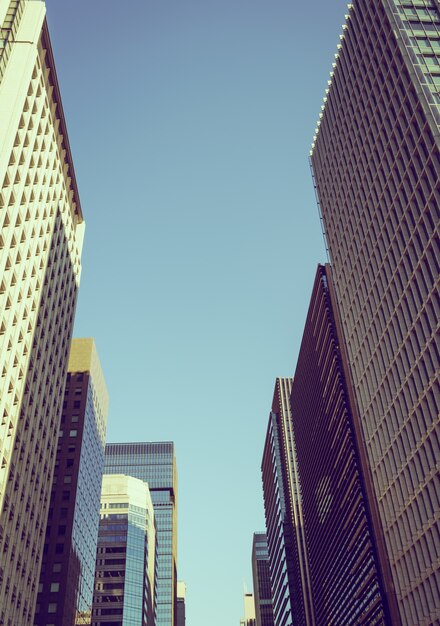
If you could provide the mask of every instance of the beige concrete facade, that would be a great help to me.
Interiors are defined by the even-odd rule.
[[[440,464],[439,441],[440,392],[438,375],[439,271],[438,225],[440,201],[440,11],[438,2],[427,0],[357,0],[350,6],[311,153],[312,162],[350,367],[378,514],[378,533],[383,533],[386,551],[383,571],[390,570],[389,585],[394,587],[399,615],[392,623],[418,626],[440,623],[439,565],[440,561],[438,468]]]
[[[0,444],[0,622],[8,626],[26,626],[32,623],[54,463],[57,437],[80,272],[80,259],[84,226],[45,17],[45,4],[38,1],[0,0],[0,19],[2,46],[0,50]]]

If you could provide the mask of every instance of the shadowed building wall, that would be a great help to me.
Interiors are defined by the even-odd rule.
[[[72,339],[65,393],[64,397],[50,504],[34,625],[39,626],[54,623],[70,626],[90,625],[94,580],[94,570],[99,518],[99,507],[104,460],[105,438],[108,409],[108,395],[101,367],[93,339]]]
[[[275,626],[309,625],[314,623],[310,602],[310,589],[301,503],[299,479],[296,460],[289,401],[293,379],[277,377],[263,454],[262,469],[263,492],[270,568],[274,622]]]
[[[292,387],[291,406],[296,451],[301,487],[301,497],[315,620],[316,626],[361,624],[380,625],[391,622],[378,566],[376,542],[374,538],[359,455],[356,430],[348,392],[331,294],[329,267],[319,266],[317,271]]]

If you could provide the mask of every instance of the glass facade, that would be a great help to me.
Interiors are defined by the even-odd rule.
[[[96,556],[95,585],[91,625],[99,626],[155,626],[155,610],[154,601],[156,554],[156,532],[154,520],[154,513],[148,486],[145,482],[126,475],[104,475],[102,489],[98,544]]]
[[[157,549],[156,597],[156,626],[174,626],[176,599],[177,571],[176,567],[177,545],[177,472],[174,451],[174,444],[170,442],[158,443],[140,443],[107,444],[105,454],[105,470],[106,474],[117,473],[123,473],[140,479],[148,483],[153,504],[157,533],[156,537]]]

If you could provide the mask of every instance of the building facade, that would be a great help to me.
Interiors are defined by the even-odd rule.
[[[301,486],[301,493],[314,616],[316,626],[326,626],[330,624],[366,624],[375,625],[392,624],[383,580],[378,562],[377,549],[368,502],[368,495],[363,476],[358,444],[359,424],[355,425],[345,373],[346,364],[339,334],[329,266],[318,266],[292,387],[291,410],[298,467]]]
[[[155,626],[155,606],[156,532],[153,507],[148,486],[144,481],[125,475],[103,475],[98,543],[96,555],[95,584],[91,622],[91,626]]]
[[[439,570],[439,504],[437,480],[439,458],[438,435],[440,409],[439,358],[436,337],[440,315],[438,300],[439,255],[437,234],[440,199],[439,129],[440,117],[440,8],[436,0],[354,0],[350,6],[311,154],[311,163],[329,252],[356,403],[360,417],[366,456],[365,477],[370,479],[377,535],[384,545],[382,564],[387,586],[394,589],[396,600],[392,609],[393,624],[425,626],[436,622],[440,617]]]
[[[176,615],[176,626],[185,626],[186,620],[186,584],[182,581],[177,581],[177,592]]]
[[[153,504],[157,530],[156,539],[157,546],[156,615],[156,626],[175,626],[177,570],[177,471],[174,450],[174,444],[170,442],[149,443],[140,443],[107,444],[105,454],[105,470],[106,474],[121,473],[138,478],[148,483]]]
[[[0,24],[2,44],[0,53],[0,408],[0,623],[25,626],[33,622],[56,449],[58,431],[80,273],[80,262],[84,225],[50,41],[45,16],[44,2],[21,0],[0,0]]]
[[[277,378],[264,448],[262,463],[263,491],[270,570],[274,622],[275,626],[298,626],[314,624],[311,607],[310,586],[306,550],[298,471],[296,459],[289,400],[292,386],[292,378]]]
[[[256,626],[274,626],[271,583],[270,578],[270,571],[268,547],[266,533],[254,533],[252,549],[252,567],[256,622]]]
[[[101,489],[104,461],[105,438],[108,408],[108,396],[103,374],[93,339],[72,339],[58,442],[43,556],[39,584],[39,591],[34,621],[34,626],[45,626],[50,623],[77,626],[90,623],[94,582],[94,567],[98,530]]]
[[[240,626],[256,626],[255,608],[254,597],[252,593],[244,593],[244,617],[240,621]]]

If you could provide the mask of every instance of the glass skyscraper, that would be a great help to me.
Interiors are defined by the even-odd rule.
[[[147,442],[145,443],[115,443],[106,445],[105,458],[105,474],[111,474],[115,473],[128,475],[142,480],[148,483],[153,504],[157,531],[156,537],[157,551],[156,608],[156,626],[175,626],[175,617],[177,574],[177,471],[174,450],[174,444],[170,442]]]
[[[440,411],[439,350],[438,346],[440,249],[438,239],[440,194],[440,10],[438,0],[352,0],[348,13],[310,155],[329,253],[356,404],[359,413],[367,462],[364,468],[365,480],[370,481],[377,537],[385,548],[379,554],[388,589],[395,590],[396,601],[391,605],[393,624],[427,626],[438,622],[440,614],[440,509],[438,480]]]
[[[154,604],[156,552],[154,511],[148,487],[145,482],[129,476],[113,474],[103,475],[98,543],[96,554],[95,585],[91,626],[155,626],[155,608]]]

